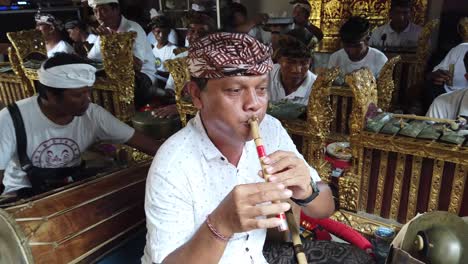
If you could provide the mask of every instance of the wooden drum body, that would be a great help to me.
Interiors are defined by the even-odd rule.
[[[121,244],[139,228],[143,226],[145,221],[144,202],[145,182],[149,164],[144,164],[106,175],[93,178],[66,188],[61,191],[38,196],[26,201],[7,206],[0,210],[0,263],[90,263],[102,256]]]

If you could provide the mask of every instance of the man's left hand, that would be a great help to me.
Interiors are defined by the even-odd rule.
[[[311,179],[309,167],[306,165],[305,161],[301,159],[293,152],[281,151],[276,151],[263,159],[263,161],[266,165],[267,173],[271,175],[269,181],[283,184],[293,192],[292,197],[296,199],[304,199],[311,195],[313,191],[310,184]],[[262,170],[259,174],[263,176]]]

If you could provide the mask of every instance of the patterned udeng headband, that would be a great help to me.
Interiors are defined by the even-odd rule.
[[[271,47],[265,45],[250,36],[246,34],[221,32],[209,35],[200,39],[189,48],[188,63],[189,70],[192,77],[213,79],[216,78],[221,78],[229,76],[254,75],[262,75],[268,73],[272,68],[273,64],[271,58]]]

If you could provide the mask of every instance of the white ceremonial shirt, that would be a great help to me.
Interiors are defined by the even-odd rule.
[[[343,74],[347,74],[355,70],[365,67],[369,68],[377,79],[379,73],[381,69],[388,60],[384,53],[374,48],[370,47],[366,56],[362,60],[355,62],[350,60],[347,54],[343,48],[333,53],[330,57],[328,64],[328,68],[330,68],[338,66]]]
[[[156,61],[155,62],[155,66],[157,71],[167,72],[169,71],[165,68],[164,63],[167,60],[176,58],[173,51],[177,48],[177,46],[171,43],[169,43],[160,49],[156,46],[155,45],[152,51]]]
[[[188,241],[205,222],[206,216],[211,213],[230,192],[236,185],[254,183],[264,181],[256,174],[261,168],[258,158],[254,141],[246,142],[237,168],[231,164],[214,145],[207,135],[198,113],[195,118],[191,119],[187,126],[168,139],[160,148],[154,159],[147,177],[145,197],[145,208],[147,223],[147,242],[142,260],[142,264],[161,263],[166,256]],[[234,234],[228,243],[219,263],[224,264],[252,263],[259,264],[267,263],[262,252],[266,234],[266,229],[258,229],[247,232]],[[302,158],[286,131],[278,120],[267,114],[260,125],[260,131],[263,138],[266,151],[271,153],[277,150],[293,151]],[[317,182],[321,180],[314,169],[310,168],[312,179]]]
[[[444,85],[446,92],[448,92],[466,88],[468,87],[468,80],[466,80],[465,75],[468,69],[465,68],[464,61],[464,57],[468,49],[468,42],[462,43],[451,49],[445,57],[433,70],[433,72],[439,70],[439,69],[449,71],[449,65],[453,64],[455,69],[454,73],[453,82],[453,86]]]
[[[260,26],[254,26],[256,27],[252,27],[247,34],[255,38],[261,42],[265,44],[270,44],[272,40],[272,36],[271,32],[263,30]]]
[[[464,116],[468,116],[468,85],[465,89],[461,89],[451,92],[443,94],[439,96],[434,100],[429,109],[426,116],[434,118],[450,119],[455,120],[459,115]]]
[[[176,31],[173,29],[171,29],[169,34],[168,37],[168,41],[171,43],[175,45],[178,45],[178,37]],[[153,33],[150,31],[147,35],[147,40],[154,48],[158,42],[155,37]]]
[[[383,48],[387,47],[392,48],[413,48],[417,47],[419,35],[422,29],[422,27],[418,25],[411,22],[408,25],[403,31],[399,33],[392,29],[389,22],[377,28],[372,32],[371,37],[369,42],[369,46]],[[384,35],[386,36],[385,41],[382,41],[382,36]]]
[[[281,75],[280,70],[281,68],[280,64],[274,64],[272,69],[269,74],[269,84],[268,88],[269,92],[269,101],[276,102],[282,100],[287,100],[296,103],[304,105],[308,104],[309,97],[312,90],[313,83],[314,83],[317,77],[316,75],[309,71],[307,71],[307,75],[305,79],[296,91],[286,96],[285,89],[281,81]]]
[[[97,35],[90,33],[87,38],[86,41],[91,44],[93,44],[97,41],[98,37]]]
[[[120,25],[117,32],[136,32],[137,34],[133,47],[133,52],[134,56],[141,60],[143,64],[142,67],[141,72],[147,75],[151,80],[154,84],[156,77],[155,63],[155,59],[152,52],[151,47],[146,38],[146,34],[142,27],[137,23],[133,21],[129,20],[122,16]],[[100,48],[100,38],[99,35],[92,48],[88,54],[88,58],[92,60],[99,61],[103,60]]]
[[[53,57],[55,53],[62,52],[72,54],[74,53],[74,49],[73,48],[70,44],[65,41],[62,40],[56,44],[53,48],[47,51],[47,54],[48,58]]]
[[[91,103],[85,113],[81,116],[74,117],[73,121],[66,125],[58,125],[47,118],[40,109],[37,95],[16,102],[20,110],[26,131],[27,143],[26,153],[34,166],[44,168],[58,168],[75,166],[81,164],[81,153],[94,143],[103,140],[115,143],[126,143],[133,135],[135,130],[117,119],[103,108],[95,104]],[[15,129],[9,111],[5,108],[0,111],[0,170],[5,170],[3,182],[5,188],[4,193],[12,192],[25,187],[30,187],[30,183],[20,165],[18,158]]]

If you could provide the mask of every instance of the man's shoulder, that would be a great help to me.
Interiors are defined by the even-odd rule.
[[[334,61],[336,61],[344,58],[348,56],[347,55],[345,51],[343,50],[345,49],[340,49],[331,54],[329,60]]]
[[[371,47],[369,47],[369,53],[373,55],[372,56],[380,60],[382,59],[386,61],[387,59],[386,55],[381,51],[375,48]]]

